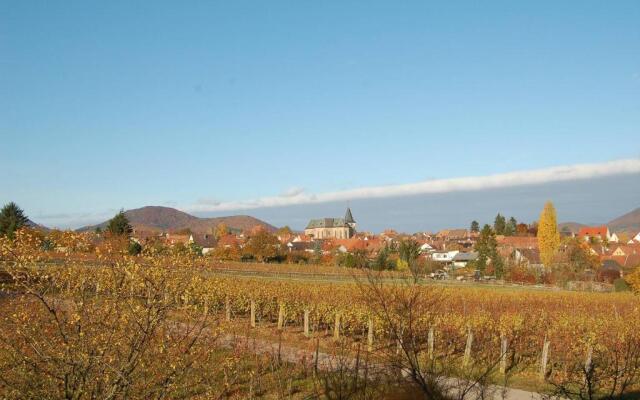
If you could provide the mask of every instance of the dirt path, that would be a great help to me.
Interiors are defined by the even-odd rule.
[[[355,359],[342,358],[340,361],[336,356],[323,352],[317,352],[317,361],[315,352],[297,348],[289,345],[258,338],[231,334],[228,334],[220,338],[220,343],[226,347],[236,347],[259,354],[268,354],[272,356],[279,357],[281,361],[296,364],[302,363],[310,366],[317,365],[317,369],[328,371],[336,368],[341,361],[355,366]],[[538,393],[517,389],[507,388],[493,385],[483,388],[475,386],[467,395],[466,399],[509,400],[542,400],[543,396]],[[455,378],[443,378],[440,382],[443,387],[447,387],[450,394],[455,397],[459,397],[461,388],[468,388],[473,385],[468,381]]]

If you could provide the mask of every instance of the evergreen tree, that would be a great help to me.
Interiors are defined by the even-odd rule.
[[[495,219],[494,224],[494,230],[497,235],[504,235],[506,225],[506,221],[505,217],[498,213]]]
[[[491,227],[487,224],[485,224],[480,232],[479,237],[475,245],[475,249],[478,253],[478,257],[476,261],[476,267],[479,271],[484,272],[487,266],[489,257],[489,239],[493,234]]]
[[[541,259],[543,264],[548,267],[552,264],[556,253],[560,245],[560,237],[558,232],[557,223],[556,211],[552,203],[549,200],[545,205],[540,217],[537,232],[537,236]]]
[[[323,252],[321,243],[318,239],[314,242],[313,253],[313,263],[319,264],[322,260],[322,258]]]
[[[12,239],[15,237],[15,232],[26,225],[29,220],[24,214],[23,210],[18,207],[13,201],[4,206],[0,212],[0,236],[6,236]]]
[[[506,236],[512,236],[516,234],[517,226],[517,222],[515,218],[511,217],[507,223],[505,227],[504,234]]]
[[[470,228],[471,232],[479,232],[480,229],[478,221],[474,220],[475,221],[472,221]]]
[[[497,245],[496,234],[487,223],[483,228],[474,249],[478,252],[478,257],[476,261],[476,266],[483,274],[490,262],[494,269],[495,273],[498,278],[502,278],[504,271],[504,263],[497,250]]]
[[[121,210],[108,222],[107,231],[113,235],[120,236],[129,236],[133,230],[131,225],[123,210]]]

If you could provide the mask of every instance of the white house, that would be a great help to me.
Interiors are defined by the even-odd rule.
[[[640,243],[640,231],[638,234],[631,239],[628,243],[629,244]]]
[[[478,252],[468,252],[466,253],[459,253],[454,256],[452,262],[453,260],[453,266],[456,268],[465,268],[469,262],[474,261],[476,260],[478,256]]]
[[[434,252],[435,249],[430,245],[427,243],[425,243],[420,246],[420,253],[425,254],[431,253]]]
[[[431,259],[438,262],[447,263],[451,263],[455,257],[460,251],[456,250],[454,251],[441,251],[433,252],[432,255]]]

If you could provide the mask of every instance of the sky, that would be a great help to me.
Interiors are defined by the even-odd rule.
[[[0,204],[15,200],[34,221],[50,226],[73,228],[103,220],[119,209],[163,204],[199,215],[252,214],[276,224],[301,228],[310,217],[341,216],[348,203],[366,229],[428,230],[461,223],[474,214],[480,219],[509,208],[524,218],[535,218],[546,199],[555,200],[568,218],[584,221],[603,221],[640,206],[640,5],[639,1],[433,2],[272,1],[268,2],[74,1],[0,1]],[[402,219],[390,212],[402,208]]]

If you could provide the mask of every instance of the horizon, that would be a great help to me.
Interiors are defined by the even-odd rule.
[[[164,207],[178,210],[200,218],[239,216],[249,216],[257,218],[277,228],[287,226],[297,231],[302,231],[311,218],[340,217],[347,207],[352,208],[359,231],[379,233],[386,229],[392,229],[405,233],[426,232],[436,232],[443,229],[461,228],[468,229],[471,221],[476,220],[482,225],[487,224],[491,225],[495,216],[499,213],[508,218],[512,216],[520,222],[531,223],[536,222],[544,204],[553,195],[558,196],[554,202],[558,215],[558,223],[577,223],[585,225],[606,225],[610,221],[640,208],[637,204],[637,193],[632,191],[620,196],[606,208],[600,208],[594,220],[585,220],[580,217],[580,210],[598,205],[608,201],[609,192],[620,186],[627,187],[636,182],[640,174],[631,174],[601,178],[497,188],[490,190],[472,190],[400,197],[383,198],[344,202],[324,202],[306,205],[259,208],[237,213],[213,212],[192,212],[165,205],[144,205],[131,210],[147,207]],[[392,209],[391,216],[404,220],[408,229],[402,229],[399,224],[382,224],[379,218],[369,216],[384,214],[386,209]],[[417,202],[436,206],[443,203],[454,204],[453,211],[443,213],[441,209],[421,208],[421,213],[416,213],[410,204]],[[92,223],[80,224],[71,229],[85,228],[108,221],[119,209],[112,209],[109,213],[105,213],[101,219],[91,219]],[[477,201],[483,205],[466,211],[464,205],[471,201]],[[525,193],[528,201],[518,206],[514,200]],[[607,189],[598,191],[594,194],[592,189],[594,185]],[[497,196],[500,201],[490,201]],[[407,208],[409,212],[398,212]],[[567,184],[570,189],[567,194]]]
[[[120,208],[131,209],[153,204],[173,207],[200,216],[249,214],[279,225],[301,226],[314,217],[341,215],[347,203],[357,206],[363,227],[436,230],[473,215],[486,220],[499,211],[531,222],[548,198],[557,204],[560,221],[603,222],[640,206],[640,77],[640,3],[634,1],[518,4],[498,1],[489,3],[368,3],[366,7],[353,3],[298,4],[289,2],[192,4],[178,7],[170,2],[139,3],[113,2],[97,6],[75,1],[52,5],[27,1],[0,4],[0,131],[4,144],[0,150],[0,204],[15,200],[35,222],[64,229],[102,222]]]

